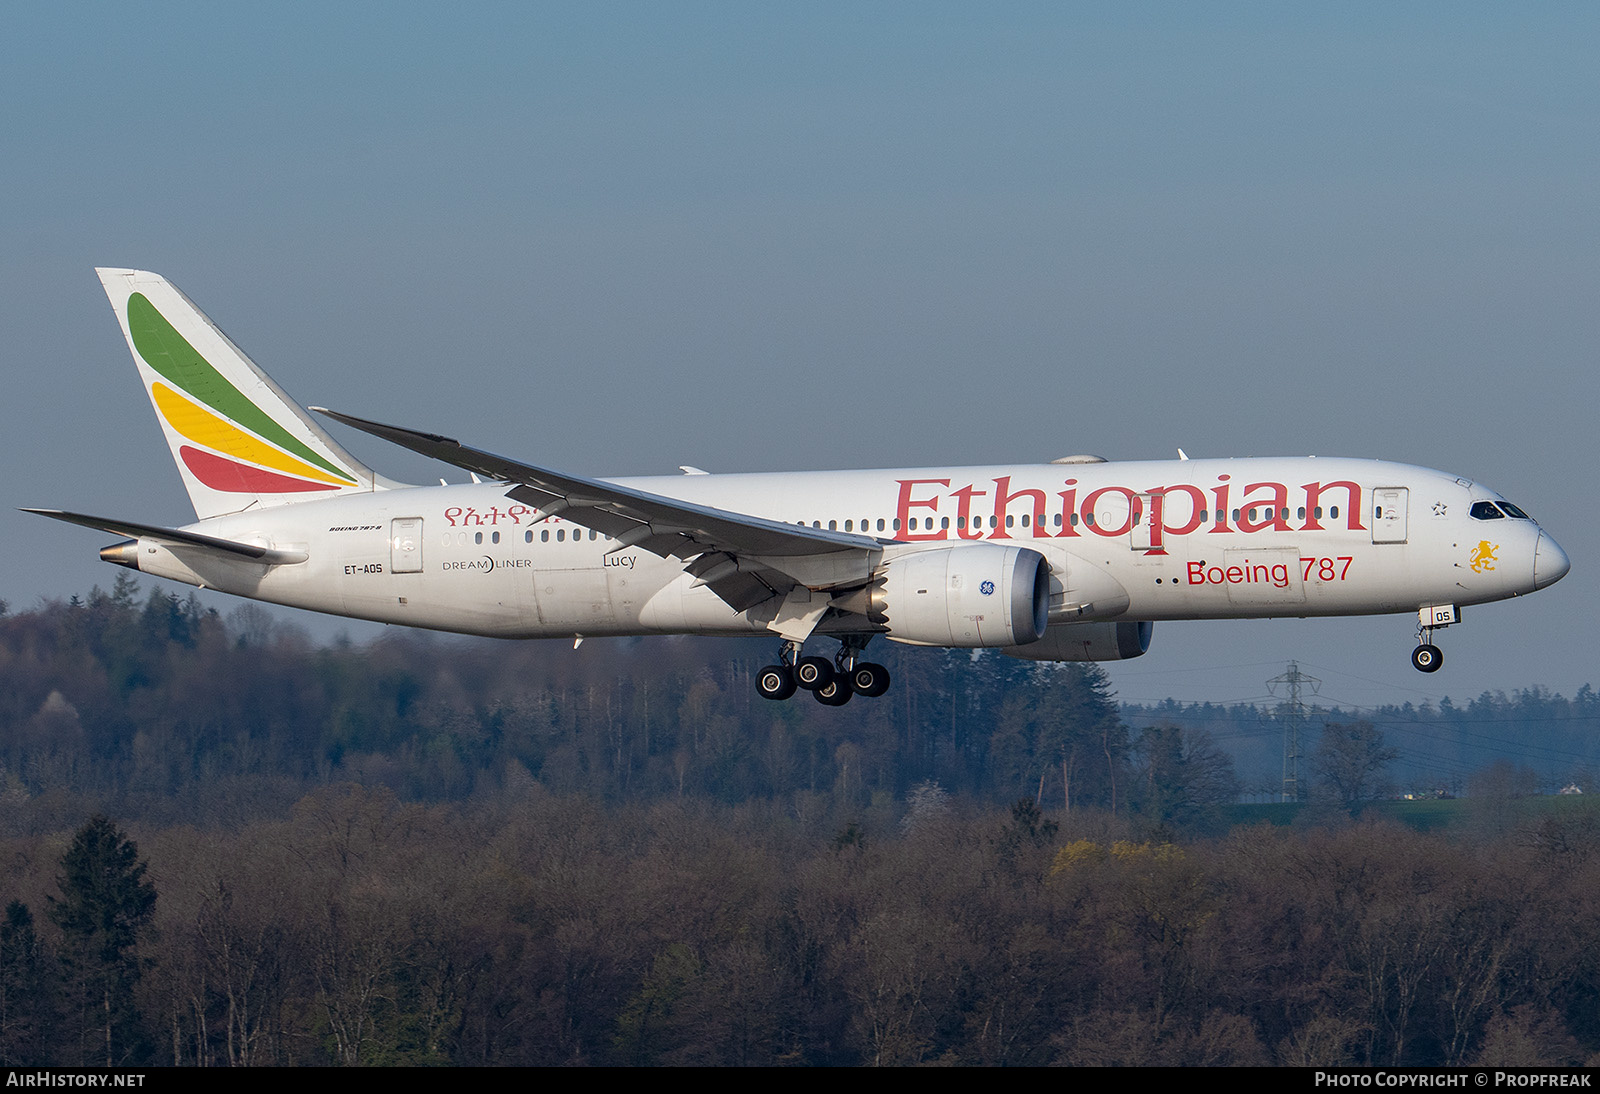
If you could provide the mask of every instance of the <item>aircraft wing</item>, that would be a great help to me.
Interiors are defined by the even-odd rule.
[[[507,496],[539,509],[544,516],[558,516],[613,537],[619,550],[636,546],[662,556],[693,560],[686,569],[738,612],[775,597],[787,597],[798,588],[821,590],[864,585],[882,552],[882,543],[870,536],[817,529],[720,509],[529,465],[466,446],[451,438],[371,421],[321,408],[311,408],[335,420],[433,458],[514,485]]]
[[[48,509],[22,508],[21,511],[48,517],[81,526],[131,538],[152,540],[168,547],[197,548],[226,554],[269,565],[303,563],[308,557],[306,551],[286,551],[182,530]]]

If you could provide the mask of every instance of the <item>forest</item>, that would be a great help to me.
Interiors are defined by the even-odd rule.
[[[1467,823],[1430,833],[1360,815],[1361,800],[1389,792],[1397,753],[1375,720],[1330,721],[1307,766],[1313,798],[1289,825],[1238,825],[1236,767],[1189,710],[1124,712],[1096,667],[874,647],[895,678],[886,697],[841,708],[761,701],[749,679],[762,662],[757,644],[677,639],[560,644],[471,641],[397,631],[371,643],[316,646],[254,604],[226,616],[122,577],[111,590],[0,617],[0,900],[0,1059],[8,1064],[349,1065],[442,1064],[1553,1064],[1592,1061],[1600,1051],[1599,811],[1580,795],[1535,809],[1527,778],[1467,779]]]

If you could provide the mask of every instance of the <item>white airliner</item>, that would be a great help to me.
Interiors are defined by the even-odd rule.
[[[993,647],[1032,660],[1115,660],[1144,654],[1156,620],[1417,613],[1419,643],[1411,659],[1425,673],[1441,667],[1432,631],[1459,622],[1462,607],[1527,594],[1558,581],[1571,567],[1566,552],[1525,513],[1482,484],[1434,470],[1369,460],[1312,457],[1120,462],[1079,455],[1043,464],[771,474],[708,474],[687,466],[682,476],[605,480],[578,477],[475,450],[451,439],[319,410],[333,419],[472,472],[472,484],[413,487],[385,479],[351,456],[166,279],[146,271],[98,270],[199,519],[179,529],[44,509],[29,511],[131,538],[101,550],[103,560],[192,585],[332,614],[448,631],[512,638],[669,634],[769,635],[782,652],[757,678],[763,696],[784,700],[801,687],[829,706],[887,690],[888,671],[860,656],[872,637],[933,647]],[[823,637],[840,643],[834,657],[802,656],[804,643]]]

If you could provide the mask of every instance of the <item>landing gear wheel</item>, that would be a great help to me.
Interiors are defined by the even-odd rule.
[[[815,689],[813,693],[814,697],[819,703],[829,706],[843,706],[850,700],[854,693],[847,678],[839,677],[834,677],[824,685]]]
[[[794,669],[794,675],[797,686],[805,690],[818,691],[834,680],[835,674],[833,666],[827,659],[820,657],[806,657],[797,662]]]
[[[1430,644],[1422,644],[1415,649],[1411,656],[1412,663],[1417,670],[1426,673],[1436,672],[1442,665],[1443,659],[1442,651],[1437,647]]]
[[[877,663],[859,662],[850,673],[849,679],[852,689],[865,697],[874,698],[884,695],[890,687],[890,675],[885,667]]]
[[[758,692],[765,698],[771,700],[785,700],[792,696],[797,688],[794,673],[789,667],[782,665],[773,665],[762,668],[758,674],[757,683]]]

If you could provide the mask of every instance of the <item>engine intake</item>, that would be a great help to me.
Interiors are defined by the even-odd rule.
[[[1037,641],[1047,630],[1050,567],[1043,555],[1028,548],[996,544],[976,544],[908,553],[889,560],[871,594],[871,616],[893,640],[911,644],[950,647],[991,647],[1022,646]]]

